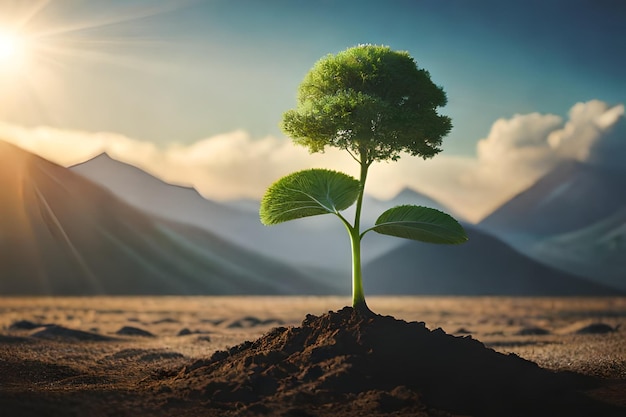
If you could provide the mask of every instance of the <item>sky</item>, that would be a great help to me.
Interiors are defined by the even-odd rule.
[[[454,129],[444,140],[443,152],[428,161],[406,156],[396,163],[382,163],[372,167],[366,191],[379,198],[389,198],[406,186],[435,198],[469,221],[476,221],[566,159],[574,159],[618,169],[626,165],[625,102],[626,2],[619,0],[535,0],[517,1],[421,0],[359,1],[317,0],[184,0],[175,2],[155,0],[0,0],[0,137],[66,166],[81,162],[105,151],[114,158],[136,165],[167,181],[195,187],[206,197],[218,200],[261,197],[266,187],[281,176],[299,169],[322,166],[356,174],[357,168],[349,155],[336,150],[310,156],[306,149],[295,146],[278,128],[283,113],[295,106],[298,85],[317,59],[362,43],[380,44],[409,52],[419,67],[429,71],[434,82],[445,89],[449,103],[439,111],[453,118]]]

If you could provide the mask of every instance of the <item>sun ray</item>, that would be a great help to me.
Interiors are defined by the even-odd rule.
[[[59,35],[73,32],[77,32],[106,27],[112,25],[135,21],[172,12],[194,2],[192,1],[180,1],[176,2],[158,3],[150,6],[134,7],[129,7],[120,11],[114,15],[99,17],[91,21],[84,21],[48,29],[40,32],[38,36],[46,37]]]
[[[85,3],[84,7],[70,7],[66,4],[49,0],[38,0],[28,1],[8,0],[0,2],[0,103],[0,119],[14,119],[26,123],[59,123],[67,117],[69,107],[76,104],[69,99],[81,94],[66,94],[77,87],[77,79],[84,85],[94,75],[94,66],[104,66],[149,73],[165,73],[171,69],[172,62],[155,59],[153,63],[139,58],[138,50],[152,49],[156,51],[172,41],[166,41],[156,33],[147,36],[134,30],[134,22],[173,12],[197,2],[199,0],[187,0],[172,2],[164,0],[118,2],[114,8],[97,2]]]
[[[104,292],[102,284],[89,265],[88,261],[83,257],[78,249],[74,244],[68,233],[50,205],[43,191],[35,184],[33,186],[36,198],[51,234],[58,240],[59,244],[67,246],[69,253],[82,271],[90,283],[92,288],[98,293]],[[47,172],[43,171],[44,176],[50,174]]]
[[[44,8],[52,1],[50,0],[38,0],[40,1],[30,3],[31,7],[24,10],[23,15],[15,19],[14,23],[14,27],[21,28],[28,24],[34,17],[41,13]]]

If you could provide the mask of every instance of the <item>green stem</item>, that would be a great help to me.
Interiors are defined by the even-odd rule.
[[[360,311],[370,311],[365,301],[365,299],[362,282],[361,255],[360,240],[360,236],[357,229],[352,228],[350,231],[350,236],[352,251],[352,305],[355,310]]]
[[[365,299],[362,282],[361,249],[360,220],[365,186],[369,165],[367,161],[367,155],[362,150],[361,157],[360,184],[361,188],[357,199],[356,206],[355,218],[353,226],[347,228],[350,236],[352,251],[352,304],[354,309],[360,312],[367,313],[372,313],[366,304]]]

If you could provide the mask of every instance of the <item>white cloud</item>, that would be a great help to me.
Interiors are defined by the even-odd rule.
[[[188,145],[174,144],[161,148],[151,142],[136,140],[119,134],[103,132],[98,133],[45,127],[28,128],[0,122],[0,137],[25,149],[61,165],[68,166],[84,161],[102,152],[107,152],[111,157],[139,167],[168,182],[193,186],[205,196],[220,199],[229,199],[245,197],[259,198],[267,186],[280,177],[295,170],[318,166],[352,172],[350,165],[355,163],[346,155],[333,149],[323,155],[309,155],[305,148],[294,146],[288,138],[267,137],[259,139],[252,138],[247,132],[240,130],[204,139]]]
[[[592,148],[614,128],[620,121],[624,113],[624,105],[611,106],[599,100],[595,100],[584,103],[578,103],[572,107],[569,113],[569,119],[563,128],[554,131],[548,137],[548,142],[555,153],[561,158],[566,158],[584,161],[588,160]]]
[[[532,113],[525,115],[516,115],[509,119],[499,119],[493,124],[488,137],[479,141],[477,147],[478,158],[484,162],[495,163],[511,158],[515,152],[514,157],[531,158],[544,154],[549,147],[546,139],[549,134],[560,127],[562,123],[561,117],[554,115],[544,115],[537,113]]]
[[[0,122],[0,138],[46,158],[62,165],[68,165],[80,162],[103,149],[106,144],[115,142],[120,139],[127,139],[122,136],[104,133],[95,133],[65,130],[46,127],[27,128],[7,123]]]
[[[396,164],[384,164],[375,168],[369,180],[369,190],[381,196],[389,196],[405,185],[422,191],[440,201],[468,220],[477,221],[540,178],[563,161],[571,159],[612,167],[626,166],[626,124],[624,120],[624,105],[612,106],[597,100],[587,102],[575,104],[571,109],[566,120],[557,115],[532,113],[495,121],[487,137],[478,141],[476,157],[449,156],[442,154],[429,161],[421,161],[414,158],[403,158]]]
[[[495,121],[487,137],[478,141],[476,157],[441,155],[426,161],[406,156],[395,162],[374,165],[368,178],[367,191],[380,198],[390,198],[406,186],[422,191],[452,208],[454,212],[471,221],[476,221],[529,185],[565,159],[588,160],[593,153],[595,164],[603,161],[595,151],[609,137],[613,146],[626,143],[626,138],[615,139],[616,126],[624,126],[624,105],[611,107],[599,100],[574,104],[566,120],[556,115],[533,113]],[[169,182],[194,186],[205,196],[216,199],[259,198],[269,184],[289,172],[312,167],[322,167],[341,170],[357,176],[358,166],[346,153],[331,148],[324,154],[311,154],[304,148],[293,145],[289,139],[276,137],[254,138],[244,131],[236,131],[201,140],[188,145],[176,144],[161,148],[150,142],[142,141],[111,133],[98,133],[57,129],[47,127],[27,128],[0,122],[0,137],[63,165],[78,163],[105,151],[115,158],[137,166]]]
[[[205,139],[189,145],[175,145],[163,150],[159,167],[154,158],[137,156],[136,161],[129,161],[170,182],[194,185],[201,193],[208,197],[220,199],[228,199],[245,197],[259,198],[263,192],[273,181],[290,172],[301,169],[317,166],[305,149],[293,146],[290,140],[268,136],[260,139],[253,138],[244,131],[237,131]],[[341,163],[339,155],[330,155],[329,160],[325,161],[324,166],[340,169]],[[121,159],[124,154],[120,153],[111,156]]]
[[[469,219],[478,220],[502,203],[527,187],[562,162],[571,159],[589,163],[594,149],[610,139],[617,126],[624,126],[624,105],[611,106],[601,101],[593,100],[575,104],[569,111],[567,122],[555,115],[534,113],[525,115],[516,115],[509,119],[500,119],[494,122],[487,138],[480,140],[477,145],[477,157],[474,164],[464,171],[460,181],[449,186],[447,190],[448,195],[442,195],[441,199],[444,203],[454,194],[469,190],[475,197],[466,197],[463,205]],[[594,164],[605,165],[602,159],[595,158]],[[626,149],[619,154],[623,161]]]

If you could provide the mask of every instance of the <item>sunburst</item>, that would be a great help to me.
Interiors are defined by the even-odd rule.
[[[12,71],[20,69],[24,63],[27,53],[28,46],[25,38],[16,33],[0,29],[0,71],[4,72],[7,71]]]
[[[20,48],[20,40],[14,35],[10,33],[0,33],[0,63],[4,64],[5,62],[9,61],[16,55]]]
[[[72,105],[67,100],[67,91],[75,87],[76,76],[91,77],[94,64],[143,70],[147,65],[127,51],[131,48],[135,51],[143,47],[145,42],[159,42],[143,37],[118,35],[109,29],[119,24],[127,26],[133,22],[153,16],[174,11],[187,4],[188,0],[175,3],[159,0],[139,4],[135,2],[122,3],[103,9],[84,2],[80,13],[70,13],[66,5],[47,0],[0,2],[0,120],[9,119],[29,122],[56,119],[55,115],[61,107]]]

